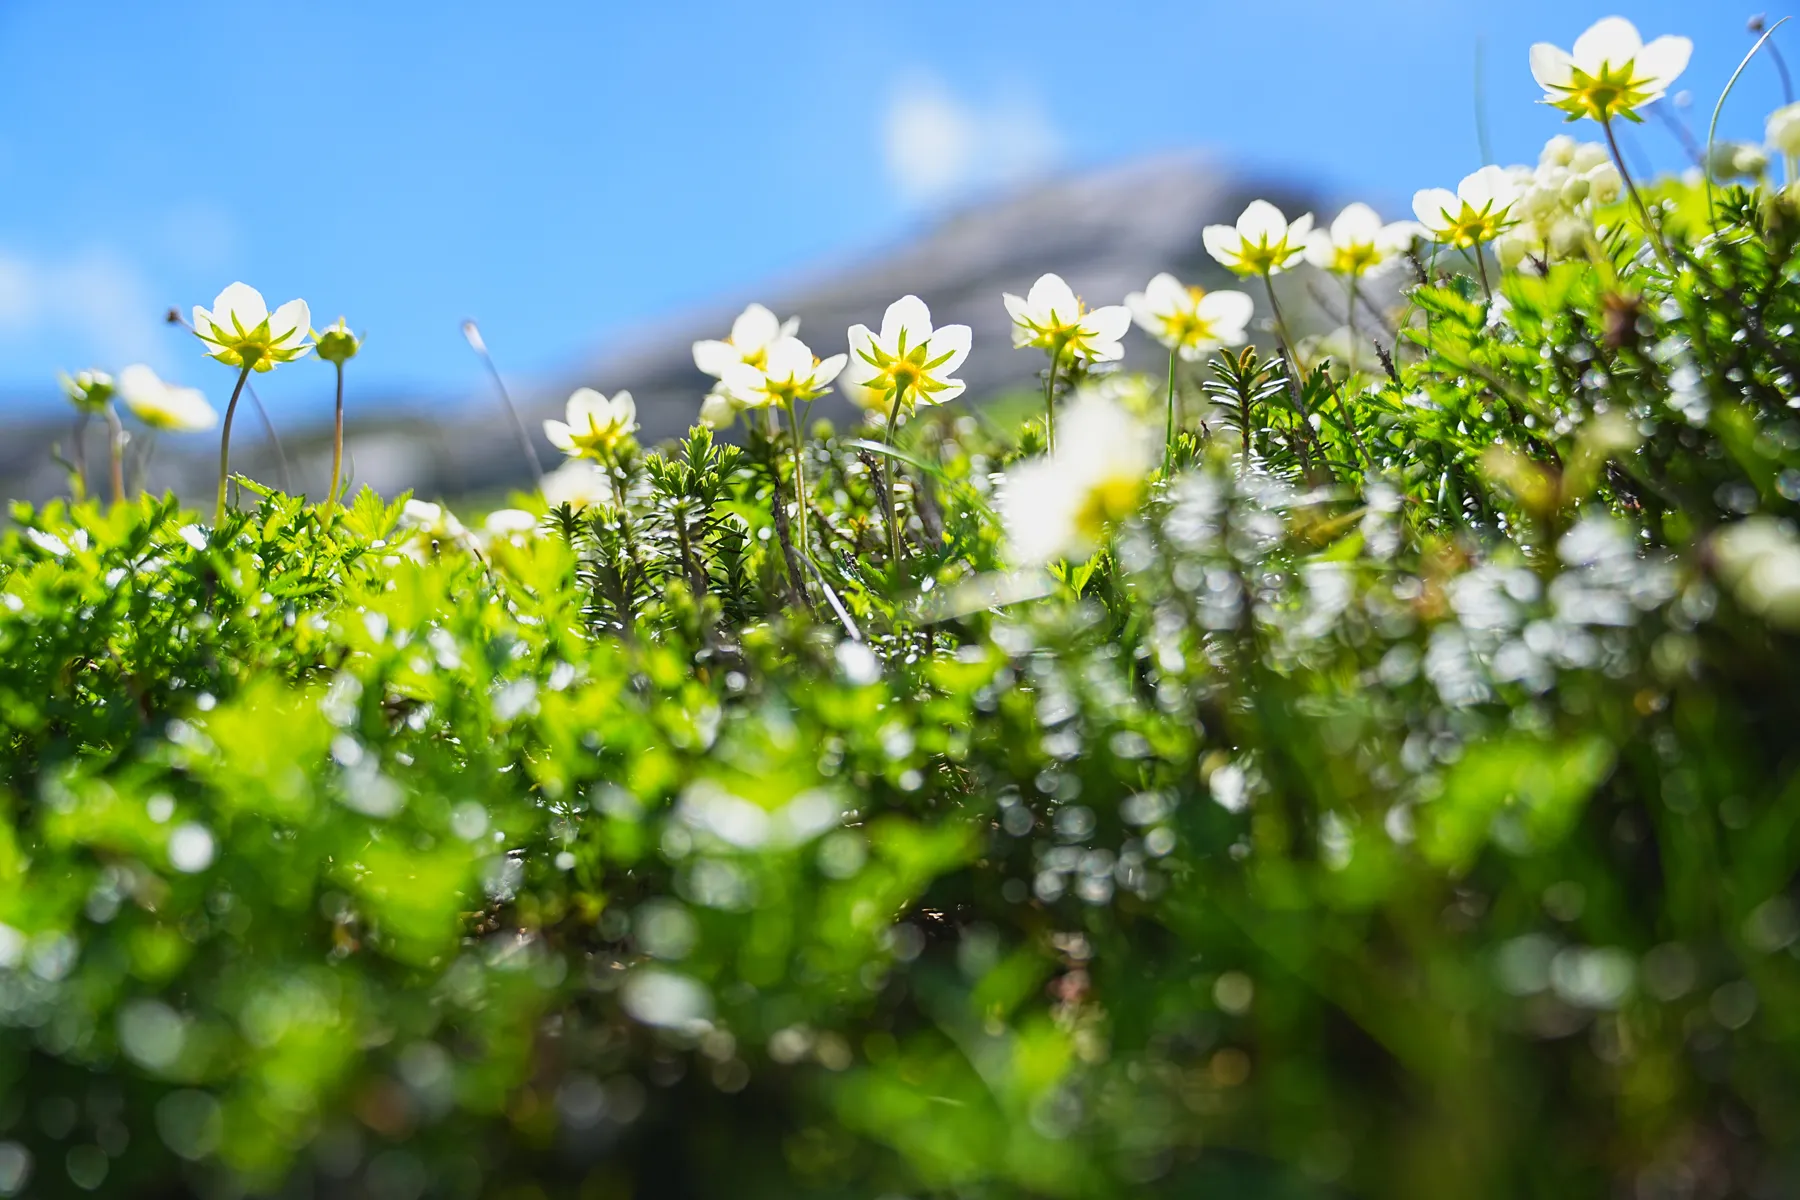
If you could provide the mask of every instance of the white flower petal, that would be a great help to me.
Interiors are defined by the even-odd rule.
[[[220,323],[230,330],[234,320],[246,331],[253,329],[269,316],[263,296],[255,289],[241,282],[235,282],[223,290],[215,300],[212,313],[215,323]]]
[[[1658,92],[1665,91],[1687,68],[1692,52],[1692,42],[1685,37],[1662,36],[1647,44],[1638,56],[1635,74],[1647,82]]]
[[[781,336],[780,323],[770,309],[758,303],[751,303],[733,323],[730,340],[742,353],[750,353],[768,346]]]
[[[1630,21],[1622,17],[1612,16],[1599,20],[1579,37],[1572,48],[1572,57],[1576,65],[1590,75],[1598,75],[1603,67],[1620,68],[1636,57],[1644,47],[1639,32]]]
[[[1058,274],[1046,273],[1035,282],[1027,298],[1027,313],[1040,325],[1056,322],[1066,324],[1074,322],[1079,312],[1079,303],[1069,285]]]
[[[705,340],[693,343],[692,351],[695,364],[700,371],[716,378],[721,376],[730,364],[742,361],[742,353],[729,343],[718,340]]]
[[[972,342],[972,330],[968,325],[954,324],[935,329],[929,341],[928,359],[934,361],[948,353],[949,358],[933,368],[933,374],[940,378],[952,375],[968,357]]]
[[[1530,52],[1530,69],[1536,81],[1548,92],[1571,85],[1575,64],[1569,53],[1550,43],[1537,43],[1532,46]]]
[[[1203,243],[1206,250],[1218,261],[1228,267],[1235,267],[1239,261],[1242,244],[1242,239],[1235,227],[1224,225],[1210,225],[1203,230]]]
[[[822,360],[812,372],[812,383],[815,388],[824,388],[835,380],[847,363],[847,355],[839,353]]]
[[[880,334],[880,344],[891,353],[895,351],[903,331],[906,337],[906,345],[909,350],[930,337],[931,321],[928,306],[915,295],[910,294],[892,303],[885,312]]]
[[[1287,219],[1276,206],[1266,200],[1258,199],[1250,203],[1236,223],[1236,229],[1245,241],[1253,244],[1266,240],[1277,240],[1286,234],[1288,227]]]
[[[1153,277],[1141,294],[1153,312],[1168,314],[1185,310],[1191,302],[1187,290],[1172,273],[1163,272]]]

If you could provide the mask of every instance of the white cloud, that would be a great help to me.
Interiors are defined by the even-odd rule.
[[[165,341],[161,308],[153,300],[148,282],[135,266],[107,249],[86,250],[64,259],[37,259],[0,247],[0,338],[11,340],[49,335],[68,340],[89,359],[73,366],[98,365],[115,368],[123,362],[160,359],[159,350]]]
[[[938,77],[919,73],[902,80],[894,89],[884,116],[884,146],[888,177],[904,198],[916,204],[935,204],[980,189],[1013,183],[1041,172],[1056,161],[1061,141],[1042,102],[1024,92],[1009,92],[977,104],[955,94]]]

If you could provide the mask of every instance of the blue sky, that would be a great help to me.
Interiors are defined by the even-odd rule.
[[[1442,0],[1186,0],[1105,5],[1044,0],[646,4],[596,0],[503,5],[442,0],[283,5],[190,0],[180,5],[6,0],[0,19],[0,392],[20,406],[52,395],[56,369],[144,361],[217,394],[227,374],[159,320],[171,303],[186,308],[241,277],[276,302],[303,295],[321,323],[342,313],[371,336],[355,382],[365,395],[462,394],[482,385],[457,323],[474,316],[509,374],[554,373],[666,316],[900,240],[943,207],[1027,176],[1190,147],[1399,210],[1416,187],[1449,184],[1480,164],[1473,115],[1476,44],[1485,47],[1487,119],[1497,160],[1530,162],[1559,117],[1538,104],[1525,55],[1536,39],[1567,45],[1594,19],[1618,11],[1650,37],[1676,31],[1696,40],[1688,118],[1702,136],[1715,97],[1752,41],[1736,6],[1699,0],[1446,2]],[[1752,137],[1781,95],[1772,69],[1759,61],[1729,103],[1725,130]],[[264,398],[294,417],[318,404],[329,372],[305,363],[269,378]],[[1640,154],[1672,168],[1679,155],[1667,133],[1649,126],[1635,135]]]

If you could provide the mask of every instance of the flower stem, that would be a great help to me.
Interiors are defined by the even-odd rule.
[[[1054,408],[1055,392],[1062,348],[1059,344],[1053,348],[1045,395],[1046,411],[1046,428],[1047,448],[1052,454],[1055,450],[1055,412]]]
[[[109,402],[104,409],[109,429],[110,477],[113,504],[117,505],[123,502],[125,491],[124,484],[123,457],[125,434],[121,422],[113,405]]]
[[[1177,349],[1171,348],[1169,362],[1167,385],[1167,413],[1164,474],[1165,479],[1169,477],[1172,471],[1175,448],[1175,394]]]
[[[1602,118],[1601,123],[1614,161],[1632,199],[1648,239],[1671,277],[1675,276],[1676,270],[1670,253],[1660,231],[1651,219],[1647,206],[1623,158],[1610,117]]]
[[[1478,274],[1484,290],[1484,296],[1489,305],[1492,305],[1493,295],[1485,258],[1484,242],[1476,239],[1471,248],[1478,270]]]
[[[74,421],[70,444],[72,469],[71,476],[71,489],[72,499],[78,503],[86,496],[86,471],[85,432],[89,419],[88,411],[84,409],[79,411]]]
[[[336,394],[332,468],[329,488],[324,511],[327,521],[331,515],[337,501],[341,472],[343,448],[344,402],[344,363],[336,362]]]
[[[222,426],[219,473],[214,525],[215,529],[222,525],[225,511],[227,482],[229,473],[229,455],[231,431],[236,408],[254,364],[247,361],[243,366],[230,398]]]
[[[797,528],[799,545],[803,553],[807,553],[807,497],[804,477],[802,433],[795,403],[790,397],[785,403],[792,435],[797,507]]]
[[[890,545],[891,560],[894,570],[898,571],[901,560],[902,548],[899,527],[896,514],[897,510],[895,491],[895,471],[892,454],[885,456],[884,464],[886,513]],[[885,441],[891,451],[894,446],[894,439],[904,392],[904,384],[896,387],[892,406],[885,431]]]

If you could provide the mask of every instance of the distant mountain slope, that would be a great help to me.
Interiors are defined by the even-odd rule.
[[[936,323],[964,322],[973,328],[974,347],[963,373],[973,400],[1033,383],[1043,364],[1041,356],[1013,351],[1001,293],[1024,293],[1043,271],[1060,272],[1091,305],[1116,303],[1162,269],[1209,287],[1226,286],[1228,276],[1203,252],[1201,231],[1208,224],[1232,221],[1250,199],[1262,195],[1295,215],[1313,202],[1294,188],[1247,180],[1203,158],[1183,156],[1144,161],[1043,183],[948,216],[919,236],[861,261],[806,273],[741,298],[802,319],[800,335],[821,356],[843,350],[845,331],[854,321],[877,325],[888,302],[910,292],[928,301]],[[389,494],[410,486],[422,496],[490,492],[529,482],[514,434],[489,395],[465,399],[440,420],[378,415],[355,422],[348,450],[360,479]],[[692,422],[710,382],[691,363],[691,342],[725,335],[741,301],[654,325],[561,378],[519,387],[515,395],[533,431],[578,385],[633,392],[648,443],[678,434]],[[62,489],[61,474],[46,462],[47,443],[68,433],[60,423],[0,440],[0,475],[7,495],[39,498]],[[154,484],[209,496],[214,461],[195,439],[183,439],[193,448],[180,460],[166,450],[159,456]],[[322,429],[285,432],[296,487],[318,490],[330,464]],[[234,432],[234,465],[257,478],[275,481],[277,472],[253,413],[244,406]],[[1161,354],[1135,333],[1128,342],[1129,361],[1160,369]],[[835,395],[820,404],[819,415],[843,416],[848,407]],[[553,453],[539,441],[546,465]],[[96,439],[89,459],[102,452]]]

